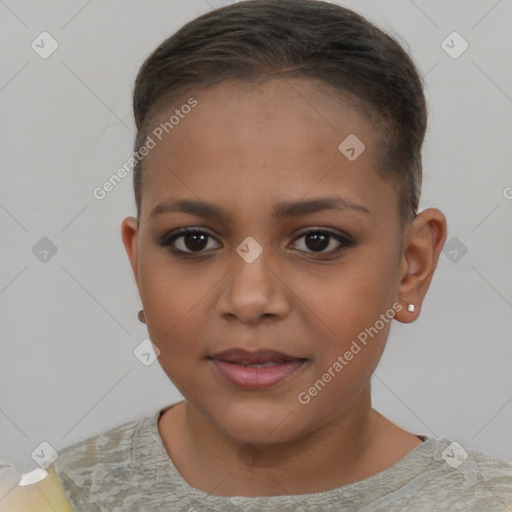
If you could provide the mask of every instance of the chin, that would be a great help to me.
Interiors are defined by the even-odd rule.
[[[297,419],[297,414],[293,414],[291,409],[286,408],[281,404],[266,404],[256,405],[253,400],[240,404],[232,403],[228,406],[220,407],[214,417],[225,434],[239,443],[260,445],[285,443],[292,440],[300,435],[301,426]]]

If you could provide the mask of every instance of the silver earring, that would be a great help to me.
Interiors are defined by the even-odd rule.
[[[143,309],[141,309],[138,313],[138,320],[142,323],[146,323],[145,321],[145,317]]]
[[[409,304],[407,308],[409,312],[414,312],[415,310],[415,305],[413,304]]]

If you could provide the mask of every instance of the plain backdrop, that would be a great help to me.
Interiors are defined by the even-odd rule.
[[[156,361],[147,367],[133,354],[148,332],[136,317],[141,304],[119,231],[122,218],[135,214],[131,174],[101,201],[92,195],[131,155],[134,132],[131,107],[132,83],[143,60],[163,40],[192,18],[230,2],[197,0],[130,0],[82,1],[1,0],[0,5],[0,114],[1,118],[0,257],[0,457],[25,470],[37,466],[30,455],[43,441],[58,449],[120,424],[147,415],[182,398]],[[410,325],[393,322],[387,347],[373,378],[373,401],[377,410],[408,431],[451,440],[512,460],[512,199],[512,68],[510,63],[512,4],[511,0],[374,0],[342,1],[397,38],[409,50],[426,81],[430,120],[424,151],[424,181],[420,208],[438,207],[448,219],[448,240],[418,320]],[[47,32],[59,47],[45,59],[40,55],[55,43],[41,32]]]

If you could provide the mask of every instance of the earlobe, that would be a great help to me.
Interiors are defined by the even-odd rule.
[[[138,221],[133,217],[127,217],[122,221],[121,228],[121,232],[122,240],[130,262],[137,286],[140,290],[139,286],[138,271]]]
[[[422,303],[426,295],[436,268],[440,254],[446,240],[447,230],[446,218],[440,210],[433,208],[428,208],[419,214],[408,229],[401,264],[400,282],[398,289],[398,299],[403,307],[394,317],[399,321],[405,323],[413,322],[419,315]],[[409,307],[410,303],[414,306],[414,312]]]

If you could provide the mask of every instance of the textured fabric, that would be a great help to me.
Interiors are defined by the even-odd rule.
[[[282,511],[409,511],[418,512],[445,511],[512,512],[512,464],[504,460],[481,451],[466,449],[445,438],[439,440],[426,436],[419,436],[424,442],[392,466],[368,478],[328,491],[310,494],[263,497],[221,497],[205,493],[189,485],[181,476],[170,460],[158,431],[157,419],[170,405],[150,416],[114,428],[61,450],[54,466],[68,497],[76,512],[121,511],[179,511],[188,512],[211,511],[233,512]]]

